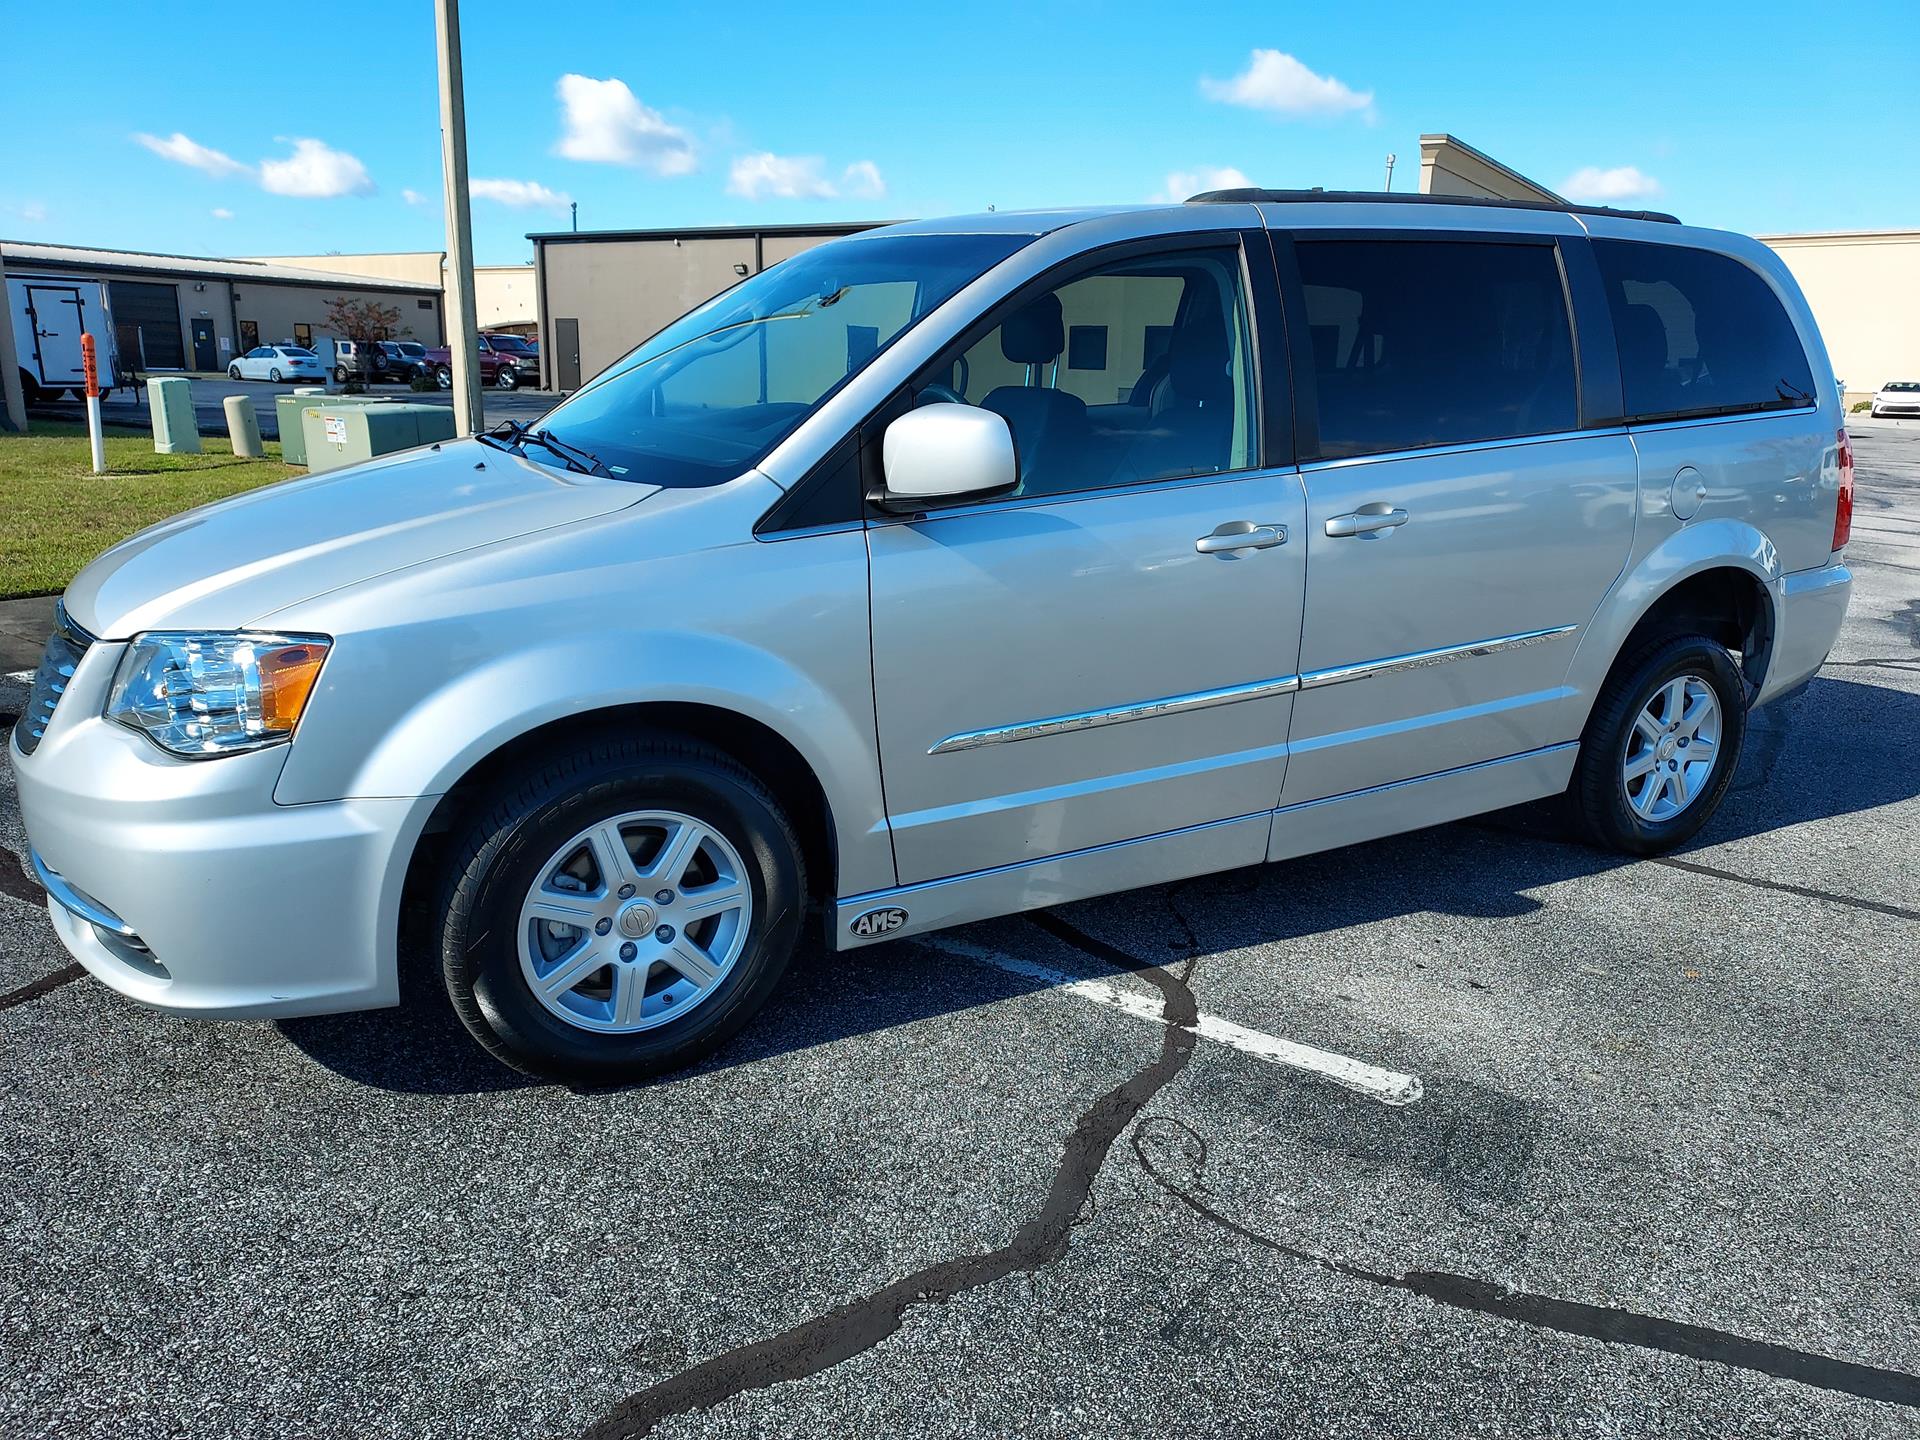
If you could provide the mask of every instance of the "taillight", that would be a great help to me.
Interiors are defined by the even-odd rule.
[[[1837,433],[1840,478],[1831,550],[1838,552],[1849,542],[1854,501],[1854,458],[1848,434],[1844,426]]]

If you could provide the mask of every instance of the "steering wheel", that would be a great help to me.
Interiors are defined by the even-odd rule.
[[[944,402],[964,405],[968,403],[952,386],[939,382],[931,382],[922,387],[916,397],[916,406],[934,402]]]

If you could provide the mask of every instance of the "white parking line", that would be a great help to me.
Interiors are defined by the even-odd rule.
[[[1197,1035],[1262,1060],[1305,1071],[1394,1107],[1419,1101],[1424,1091],[1420,1077],[1386,1069],[1338,1054],[1252,1030],[1202,1012],[1192,1029]],[[1016,974],[1143,1020],[1167,1025],[1163,999],[1100,980],[1079,978],[1047,966],[941,934],[914,937],[920,943],[949,954]]]
[[[20,683],[31,683],[36,672],[29,670],[22,670],[14,672],[9,672],[0,677],[8,681]]]

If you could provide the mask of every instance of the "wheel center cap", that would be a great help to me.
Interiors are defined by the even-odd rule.
[[[617,916],[617,927],[624,936],[637,938],[650,934],[656,926],[656,915],[652,905],[644,901],[634,900],[622,907]]]
[[[1661,760],[1666,760],[1672,757],[1677,747],[1677,743],[1673,736],[1666,736],[1659,742],[1656,751],[1656,757]]]

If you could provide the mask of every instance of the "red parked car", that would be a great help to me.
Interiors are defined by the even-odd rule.
[[[520,336],[483,333],[479,335],[477,359],[483,384],[510,390],[525,384],[537,385],[540,377],[538,353]],[[442,346],[427,349],[424,361],[441,389],[450,389],[452,385],[450,348]]]

